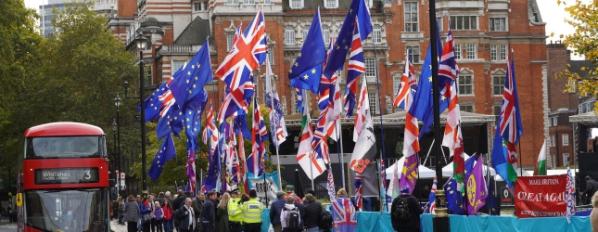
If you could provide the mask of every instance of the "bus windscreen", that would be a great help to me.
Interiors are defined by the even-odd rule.
[[[27,158],[63,158],[86,157],[94,157],[103,155],[102,142],[103,137],[97,136],[78,136],[72,137],[39,137],[29,138],[27,142]]]

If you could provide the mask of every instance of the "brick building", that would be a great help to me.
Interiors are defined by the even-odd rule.
[[[513,49],[524,133],[520,141],[523,165],[530,168],[535,164],[537,155],[548,132],[547,116],[548,108],[548,96],[547,63],[544,25],[535,0],[465,0],[459,1],[437,0],[437,17],[443,37],[449,29],[453,32],[456,45],[456,53],[461,71],[459,79],[460,109],[480,114],[493,115],[500,110],[502,88],[506,69],[506,58],[509,48]],[[212,59],[214,67],[223,59],[231,45],[232,38],[236,25],[247,25],[259,8],[263,9],[266,19],[266,30],[270,39],[270,50],[278,90],[289,120],[297,119],[294,103],[294,92],[289,90],[288,70],[297,55],[310,25],[315,7],[320,6],[324,34],[326,38],[337,35],[349,4],[350,0],[213,0],[209,1],[169,0],[120,0],[119,9],[133,9],[130,4],[136,4],[137,14],[134,21],[126,29],[124,42],[130,48],[136,32],[145,32],[151,36],[153,43],[152,49],[143,52],[153,60],[148,78],[154,86],[169,76],[188,59],[208,35],[211,43]],[[393,96],[397,91],[407,49],[411,60],[418,66],[423,62],[429,39],[428,16],[428,0],[368,0],[375,30],[364,44],[366,70],[365,78],[368,82],[371,108],[374,114],[389,114],[394,112],[390,107]],[[213,99],[221,99],[222,84],[207,87]],[[491,139],[493,129],[480,132]],[[263,83],[258,84],[258,95],[263,96]],[[117,35],[122,36],[122,29],[113,29]],[[345,81],[345,73],[341,73],[341,80]],[[380,83],[380,92],[376,83],[376,77]],[[132,17],[129,10],[125,18]],[[315,117],[318,112],[312,111]]]

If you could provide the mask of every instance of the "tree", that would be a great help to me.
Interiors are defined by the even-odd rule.
[[[567,87],[569,91],[576,92],[582,96],[592,96],[598,98],[598,10],[598,5],[596,1],[588,1],[584,2],[577,0],[574,4],[566,7],[565,9],[572,18],[567,22],[575,29],[574,33],[565,37],[565,43],[569,48],[573,49],[574,53],[584,56],[586,60],[590,61],[591,65],[581,68],[583,74],[575,73],[570,70],[565,71],[562,75],[568,78],[571,84]],[[594,106],[594,111],[598,113],[598,100]]]
[[[41,40],[41,36],[36,33],[34,27],[35,17],[35,13],[31,10],[26,9],[22,0],[2,0],[0,4],[0,46],[0,91],[0,125],[0,160],[1,166],[0,176],[4,181],[4,188],[8,188],[13,192],[16,185],[16,174],[22,147],[22,134],[26,126],[21,123],[23,119],[19,118],[18,112],[24,107],[20,104],[23,98],[23,93],[26,89],[28,84],[35,80],[39,69],[37,65],[33,65],[39,63],[39,54],[40,50],[38,46]]]

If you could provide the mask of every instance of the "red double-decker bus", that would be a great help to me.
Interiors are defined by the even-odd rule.
[[[89,124],[70,122],[56,122],[39,125],[29,128],[25,133],[25,157],[23,163],[21,185],[22,193],[22,211],[20,228],[26,232],[49,231],[80,232],[84,231],[95,232],[106,232],[110,231],[109,210],[109,194],[108,165],[105,134],[101,128]]]

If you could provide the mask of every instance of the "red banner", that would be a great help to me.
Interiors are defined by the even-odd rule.
[[[515,215],[520,218],[531,217],[565,216],[566,209],[565,192],[567,180],[567,175],[556,175],[552,176],[536,176],[518,177],[515,186],[514,203],[515,201]]]

